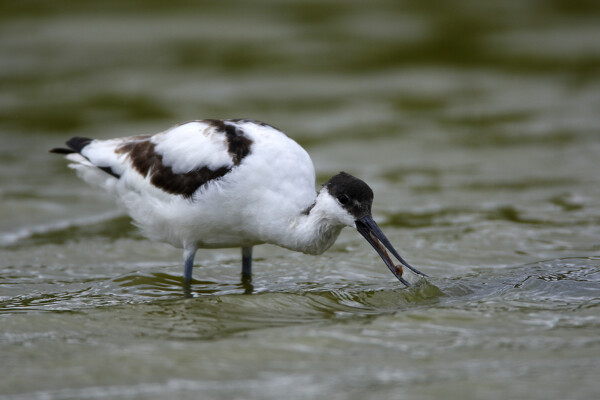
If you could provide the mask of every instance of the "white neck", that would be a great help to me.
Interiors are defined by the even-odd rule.
[[[323,189],[317,196],[314,206],[307,212],[307,210],[301,211],[290,219],[284,231],[279,234],[276,244],[292,250],[316,255],[324,252],[334,243],[344,226],[351,225],[353,221],[347,219],[345,214],[340,217],[340,211],[343,211],[332,197]]]

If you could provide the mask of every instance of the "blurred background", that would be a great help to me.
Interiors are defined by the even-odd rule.
[[[596,1],[351,1],[258,0],[254,1],[7,1],[0,2],[0,349],[0,394],[13,398],[199,398],[326,398],[330,399],[399,398],[596,398],[600,393],[596,378],[600,372],[600,282],[600,3]],[[432,277],[404,290],[357,233],[348,228],[324,256],[312,257],[268,246],[258,246],[252,297],[239,282],[239,250],[199,251],[192,299],[182,298],[180,251],[145,240],[111,199],[77,179],[61,157],[46,153],[73,136],[107,138],[159,132],[181,121],[207,118],[252,118],[270,123],[301,143],[313,157],[319,185],[341,169],[367,180],[375,192],[374,217],[408,261]]]

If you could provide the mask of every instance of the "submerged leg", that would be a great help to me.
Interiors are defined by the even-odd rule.
[[[241,283],[244,289],[244,294],[252,294],[254,290],[254,286],[252,284],[252,249],[251,245],[250,247],[242,247],[242,266]]]
[[[248,247],[242,247],[242,278],[250,278],[252,274],[252,250],[253,250],[252,246]]]
[[[190,247],[185,246],[184,249],[184,282],[187,286],[191,283],[192,275],[192,271],[194,259],[197,250],[196,246]]]

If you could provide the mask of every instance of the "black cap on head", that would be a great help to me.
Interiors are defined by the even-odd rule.
[[[342,172],[332,177],[324,186],[328,191],[330,195],[338,200],[344,209],[345,209],[353,216],[358,219],[371,214],[371,207],[373,200],[373,192],[369,186],[363,181],[345,172]]]

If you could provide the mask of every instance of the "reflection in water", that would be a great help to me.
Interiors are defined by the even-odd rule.
[[[253,293],[254,289],[254,285],[252,283],[252,275],[250,275],[242,273],[241,276],[241,286],[242,286],[244,290],[244,294],[245,294],[249,295]]]
[[[197,290],[193,287],[198,283],[205,285],[208,283],[204,282],[200,282],[192,280],[191,282],[187,282],[184,278],[182,281],[184,297],[187,298],[193,298],[195,293],[196,295],[200,294],[204,295],[217,293],[218,291],[216,288],[215,290],[205,289]],[[251,275],[241,274],[241,281],[239,286],[243,291],[243,293],[249,295],[254,292],[254,286],[252,283],[252,279]],[[208,284],[216,284],[211,282]]]

